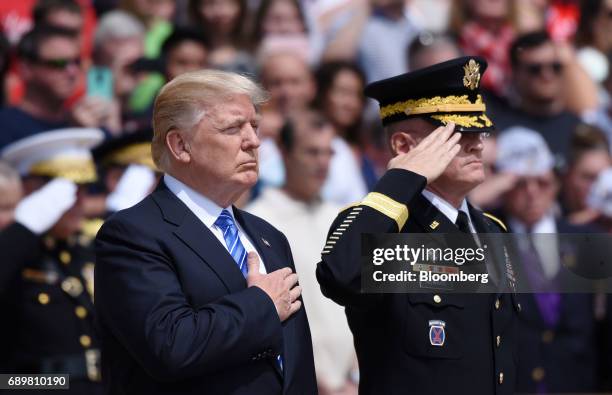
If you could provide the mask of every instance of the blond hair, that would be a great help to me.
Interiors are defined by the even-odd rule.
[[[202,121],[207,107],[223,102],[230,96],[239,95],[247,95],[256,108],[267,100],[267,94],[260,86],[245,76],[235,73],[216,70],[200,70],[182,74],[166,84],[160,91],[154,103],[153,118],[153,126],[152,157],[158,168],[164,171],[169,168],[169,159],[165,141],[167,133],[172,130],[178,130],[190,132]]]

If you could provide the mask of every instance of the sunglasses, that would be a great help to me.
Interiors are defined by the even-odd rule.
[[[81,66],[81,58],[59,58],[57,59],[36,59],[35,62],[40,65],[49,68],[59,70],[64,70],[68,67],[72,65],[79,67]]]
[[[563,70],[563,64],[559,62],[552,62],[548,63],[528,63],[524,65],[525,70],[532,76],[541,76],[546,69],[550,70],[554,75],[560,75]]]

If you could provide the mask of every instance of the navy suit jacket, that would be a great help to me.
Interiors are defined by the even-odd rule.
[[[310,332],[304,307],[281,324],[272,299],[259,287],[247,287],[245,279],[232,257],[214,235],[165,185],[162,181],[154,192],[134,207],[117,213],[109,218],[99,232],[96,240],[95,301],[102,344],[103,379],[110,394],[317,394]],[[236,219],[251,238],[269,273],[283,267],[295,269],[289,245],[284,235],[265,221],[238,209],[234,209]],[[276,361],[277,354],[282,354],[284,364],[282,372]]]
[[[605,350],[604,346],[607,342],[607,336],[601,336],[601,328],[594,315],[594,294],[562,293],[561,298],[559,322],[552,328],[547,326],[540,311],[535,295],[531,293],[522,293],[517,295],[523,308],[519,320],[519,358],[517,391],[521,393],[535,393],[541,385],[549,393],[573,392],[577,393],[588,392],[595,392],[599,390],[598,373],[599,353]],[[556,220],[557,234],[576,234],[597,232],[597,228],[573,225],[564,220]],[[516,274],[520,282],[527,281],[524,267],[522,263],[516,266]],[[580,255],[576,255],[576,261],[581,262]]]

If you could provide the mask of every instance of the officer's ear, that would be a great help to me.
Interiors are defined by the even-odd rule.
[[[416,139],[409,133],[403,132],[397,131],[399,132],[392,133],[390,137],[390,145],[393,156],[396,156],[400,154],[405,153],[409,151],[414,148],[417,144]]]

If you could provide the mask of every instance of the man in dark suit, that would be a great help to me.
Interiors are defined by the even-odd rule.
[[[499,171],[514,174],[517,178],[515,184],[503,197],[503,210],[500,214],[514,233],[520,234],[515,247],[521,262],[516,267],[517,281],[529,287],[534,292],[518,294],[524,312],[519,317],[518,391],[526,393],[595,392],[601,389],[598,374],[600,360],[604,361],[604,344],[608,344],[608,337],[598,333],[606,313],[597,314],[597,310],[605,310],[605,306],[595,307],[602,302],[600,297],[590,293],[572,293],[563,291],[570,289],[568,280],[574,277],[572,270],[585,261],[580,249],[567,234],[596,233],[596,227],[573,225],[555,215],[555,206],[559,185],[554,169],[554,159],[543,137],[536,131],[522,127],[514,127],[502,133],[498,139],[498,155],[496,166]]]
[[[249,79],[233,73],[205,70],[181,75],[162,88],[154,106],[152,152],[155,163],[165,174],[157,189],[136,206],[116,213],[107,220],[97,236],[96,250],[95,297],[101,335],[103,375],[110,394],[313,394],[317,392],[310,335],[306,313],[301,307],[300,292],[290,249],[284,235],[263,220],[233,207],[233,203],[257,181],[258,115],[255,108],[263,102],[263,92]]]
[[[422,293],[361,293],[361,258],[360,237],[362,233],[440,233],[457,235],[479,233],[497,233],[505,231],[505,226],[497,219],[476,209],[464,197],[485,178],[482,162],[483,136],[493,127],[477,89],[487,63],[483,59],[470,57],[456,59],[368,85],[366,94],[380,101],[380,112],[394,156],[387,171],[370,194],[361,202],[343,211],[333,224],[317,270],[317,276],[324,294],[346,307],[347,318],[354,335],[361,376],[359,394],[513,394],[516,377],[515,355],[516,315],[520,308],[513,292],[471,294],[453,293],[424,289]],[[504,289],[510,280],[512,263],[504,259],[504,245],[491,248],[493,258],[485,269],[497,289]],[[436,329],[437,337],[431,335]]]

